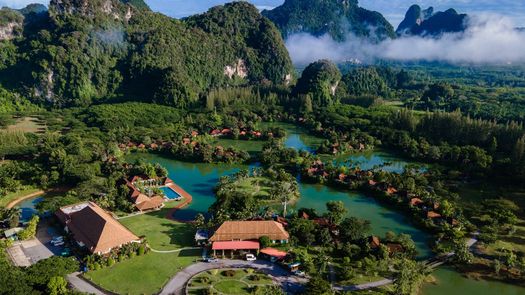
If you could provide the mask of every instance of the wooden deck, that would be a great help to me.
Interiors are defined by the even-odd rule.
[[[168,187],[174,191],[182,197],[183,197],[183,201],[179,204],[170,210],[166,216],[168,219],[175,220],[173,217],[175,211],[180,209],[188,205],[192,202],[192,196],[182,188],[173,182],[166,185]]]

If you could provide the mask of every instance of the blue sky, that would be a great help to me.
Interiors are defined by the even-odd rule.
[[[401,21],[406,11],[410,5],[416,3],[424,7],[433,6],[438,10],[444,10],[451,7],[456,8],[459,12],[463,12],[472,14],[483,13],[496,13],[505,15],[513,19],[517,26],[525,26],[525,0],[360,0],[360,6],[381,12],[395,27]],[[210,7],[230,1],[224,0],[146,0],[152,9],[174,17],[182,17],[205,11]],[[50,0],[0,0],[0,6],[7,6],[17,8],[36,2],[47,4]],[[285,0],[251,0],[249,1],[261,8],[269,8],[280,5]]]

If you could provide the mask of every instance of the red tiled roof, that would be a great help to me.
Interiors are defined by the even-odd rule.
[[[410,201],[410,205],[415,206],[416,206],[423,203],[423,201],[419,198],[412,198]]]
[[[370,248],[374,249],[380,246],[381,245],[380,240],[377,236],[372,236],[371,238],[370,236],[369,242]]]
[[[260,246],[258,241],[216,241],[218,242],[213,242],[212,249],[213,250],[257,250],[261,247]]]
[[[435,218],[440,218],[441,216],[440,214],[433,211],[429,211],[428,213],[427,211],[427,217],[432,219]]]
[[[164,202],[164,198],[157,196],[151,197],[153,198],[146,197],[147,199],[135,205],[138,210],[143,211],[155,209],[161,207]]]
[[[109,214],[93,202],[86,202],[79,204],[60,208],[56,214],[74,236],[75,240],[84,244],[91,253],[106,253],[113,249],[129,243],[141,240],[132,233]]]
[[[267,236],[272,240],[289,240],[289,235],[284,228],[282,224],[274,221],[226,221],[218,228],[210,239],[210,241],[215,241],[248,240],[257,240],[263,236]]]
[[[285,258],[287,254],[287,252],[282,251],[272,248],[265,248],[261,250],[260,249],[260,253],[266,254],[266,255],[274,257],[281,259],[281,258]]]

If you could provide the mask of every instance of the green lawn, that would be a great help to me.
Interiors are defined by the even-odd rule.
[[[520,252],[525,254],[525,222],[521,220],[520,225],[516,226],[516,231],[513,235],[509,236],[500,235],[495,243],[490,245],[486,246],[484,252],[490,255],[497,255],[502,254],[502,249],[512,250]]]
[[[22,197],[29,194],[39,191],[39,189],[29,186],[25,186],[19,191],[14,193],[10,193],[5,196],[1,197],[0,198],[0,207],[4,207],[12,201]]]
[[[252,270],[244,269],[237,269],[233,270],[213,270],[204,272],[194,277],[189,284],[189,294],[201,294],[201,290],[207,290],[211,288],[223,294],[251,294],[251,288],[255,286],[261,286],[272,285],[273,283],[272,279],[267,274],[258,273]],[[229,277],[226,273],[234,270],[234,275]]]
[[[143,256],[138,256],[114,265],[114,266],[95,271],[88,272],[85,277],[91,280],[96,284],[109,291],[120,294],[157,294],[161,289],[177,272],[198,260],[201,254],[200,250],[185,250],[178,253],[155,253],[151,252]]]
[[[120,222],[138,236],[145,236],[149,244],[153,249],[162,251],[179,249],[185,247],[190,247],[195,246],[193,242],[195,231],[191,224],[186,223],[182,223],[167,219],[166,216],[171,209],[173,207],[179,203],[176,202],[168,202],[162,210],[118,220],[121,221]]]
[[[271,186],[272,184],[270,180],[264,177],[249,177],[236,182],[236,186],[239,192],[241,192],[255,196],[258,196],[266,198],[270,196],[270,191],[272,188]]]

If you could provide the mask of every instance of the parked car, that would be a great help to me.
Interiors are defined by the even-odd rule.
[[[213,257],[207,257],[203,259],[205,262],[210,263],[218,262],[219,260],[217,258]]]
[[[246,261],[256,261],[257,257],[256,259],[255,255],[251,254],[246,254],[245,259],[246,257]]]
[[[51,241],[51,243],[63,242],[64,238],[61,236],[57,236],[59,237],[54,237]]]
[[[64,245],[66,243],[63,241],[54,241],[56,242],[51,241],[51,244],[56,247]]]

